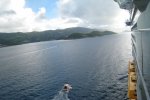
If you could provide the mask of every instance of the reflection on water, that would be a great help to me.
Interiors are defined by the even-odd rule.
[[[22,45],[3,48],[0,48],[0,100],[58,100],[58,98],[63,98],[73,100],[127,100],[127,63],[131,56],[130,34],[124,34],[122,35],[112,35],[100,37],[74,40],[55,41],[36,43]],[[64,83],[70,83],[74,87],[70,93],[66,94],[60,91]]]

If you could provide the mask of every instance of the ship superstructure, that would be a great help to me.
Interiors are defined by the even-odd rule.
[[[150,100],[150,2],[149,2],[150,0],[115,0],[119,5],[120,7],[129,11],[130,15],[129,21],[126,22],[126,26],[131,26],[132,35],[131,33],[132,46],[132,50],[133,60],[129,65],[134,65],[135,67],[136,76],[135,81],[136,85],[135,83],[136,88],[135,90],[136,94],[131,94],[136,96],[129,96],[129,99],[134,100]],[[131,77],[129,77],[129,81]],[[130,91],[131,90],[127,91],[130,92]],[[137,96],[136,97],[136,98],[133,97]]]

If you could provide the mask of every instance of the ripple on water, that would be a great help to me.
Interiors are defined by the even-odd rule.
[[[0,60],[0,87],[1,91],[0,92],[0,100],[60,100],[64,100],[63,98],[66,97],[65,100],[116,100],[127,100],[127,63],[128,59],[131,55],[130,56],[131,49],[129,49],[130,41],[130,35],[112,35],[102,37],[81,39],[77,40],[48,42],[40,44],[35,44],[16,46],[9,48],[9,47],[4,50],[0,49],[0,53],[5,59]],[[65,82],[70,83],[73,87],[69,94],[65,95],[60,91],[62,87]],[[13,59],[7,59],[7,57],[12,57]],[[51,46],[55,46],[55,48],[51,48]],[[27,53],[22,55],[21,52],[24,53]],[[30,52],[28,55],[28,50]]]

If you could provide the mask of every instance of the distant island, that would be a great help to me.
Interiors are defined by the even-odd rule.
[[[89,37],[93,37],[107,35],[116,34],[116,33],[109,31],[93,31],[89,33],[74,33],[70,34],[67,38],[66,36],[66,39],[77,39]]]
[[[30,32],[24,33],[20,32],[14,33],[0,33],[0,47],[2,47],[16,45],[27,43],[39,42],[42,41],[59,40],[76,39],[84,38],[89,37],[93,37],[107,35],[116,34],[115,32],[107,31],[100,31],[93,29],[86,28],[80,27],[76,27],[74,28],[70,28],[59,30],[50,30],[39,32]]]

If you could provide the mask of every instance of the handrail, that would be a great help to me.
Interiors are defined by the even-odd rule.
[[[147,100],[150,100],[150,98],[148,90],[146,86],[145,80],[144,79],[140,68],[139,67],[138,65],[137,67],[141,81],[142,81],[142,83],[145,93]]]
[[[145,92],[146,100],[150,100],[150,96],[148,90],[144,79],[143,76],[141,68],[138,66],[138,63],[137,65],[137,69],[139,73],[138,75],[140,76],[140,77],[144,91]],[[133,42],[134,45],[135,43],[135,42],[132,38]],[[137,60],[137,58],[135,57],[136,62]],[[141,34],[141,39],[142,37],[142,32]],[[143,58],[143,53],[142,55],[142,60]],[[142,38],[141,41],[142,43]],[[142,66],[143,68],[143,63]],[[138,29],[138,31],[139,31],[139,30]],[[141,43],[141,45],[142,45],[142,44]],[[143,47],[142,48],[143,50]],[[142,52],[143,52],[143,51],[142,50]]]

